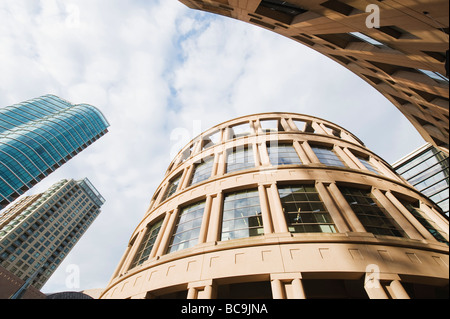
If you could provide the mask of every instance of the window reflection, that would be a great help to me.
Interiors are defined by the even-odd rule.
[[[255,166],[254,162],[253,153],[251,145],[246,146],[242,146],[231,149],[227,153],[226,172],[229,173],[254,167]]]
[[[202,159],[200,163],[196,164],[195,163],[194,172],[191,179],[190,184],[191,185],[193,185],[200,182],[208,179],[211,175],[213,165],[214,161],[214,157],[213,156],[209,156],[208,158]]]
[[[221,241],[241,238],[251,237],[264,234],[258,190],[249,190],[228,194],[224,200],[223,215]]]
[[[205,206],[205,201],[191,205],[182,209],[179,215],[175,230],[173,235],[168,249],[168,253],[169,253],[192,247],[198,243],[201,225]]]
[[[281,165],[298,164],[302,164],[298,155],[295,149],[292,144],[283,143],[278,145],[273,143],[269,143],[267,147],[269,158],[272,165]]]
[[[341,192],[360,221],[367,231],[377,235],[387,235],[399,237],[406,237],[406,235],[397,224],[394,220],[382,206],[376,202],[374,198],[372,198],[371,192],[359,189],[346,187],[340,187]]]
[[[135,256],[133,263],[131,265],[130,269],[135,267],[141,264],[147,260],[150,254],[155,242],[161,228],[162,222],[163,224],[163,219],[162,219],[151,226],[147,228],[146,232],[142,240],[139,248]]]
[[[285,213],[289,231],[293,233],[324,232],[325,233],[335,233],[336,229],[331,217],[323,204],[317,191],[314,185],[297,185],[293,186],[289,186],[279,187],[278,189],[284,213]]]
[[[328,166],[332,166],[345,167],[345,166],[341,160],[333,150],[329,148],[320,146],[311,146],[311,147],[321,163],[326,165]]]

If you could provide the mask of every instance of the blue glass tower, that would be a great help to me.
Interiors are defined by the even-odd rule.
[[[91,105],[83,104],[74,105],[54,95],[47,95],[0,109],[0,209],[4,207],[70,159],[106,133],[109,123],[100,111]]]

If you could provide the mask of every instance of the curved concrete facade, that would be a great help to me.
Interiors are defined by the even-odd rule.
[[[164,179],[153,196],[149,209],[133,233],[123,257],[100,298],[363,298],[400,298],[443,297],[448,288],[448,221],[434,204],[399,177],[384,160],[366,148],[358,138],[340,126],[318,118],[293,113],[264,113],[238,118],[213,127],[194,139],[180,151],[168,168]]]
[[[400,1],[392,0],[377,1],[369,0],[278,0],[178,0],[188,7],[237,19],[273,31],[321,53],[347,68],[375,88],[397,107],[409,120],[425,140],[449,154],[449,93],[448,68],[444,64],[448,60],[449,38],[449,2],[445,0],[425,0],[421,1],[407,0]]]

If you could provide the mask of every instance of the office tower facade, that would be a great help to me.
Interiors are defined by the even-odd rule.
[[[448,286],[448,219],[440,213],[435,204],[402,179],[384,160],[372,152],[352,133],[333,123],[314,117],[291,113],[265,113],[238,118],[218,125],[206,131],[186,145],[172,161],[162,182],[156,190],[146,214],[131,236],[127,248],[101,298],[401,298],[438,297],[445,296]]]
[[[448,60],[449,0],[400,1],[339,0],[178,0],[188,7],[240,20],[280,34],[325,55],[353,72],[375,88],[397,107],[414,126],[426,141],[448,154],[449,126],[449,92],[448,69],[444,66]],[[331,76],[324,74],[320,76]]]
[[[0,209],[6,206],[37,183],[106,133],[109,125],[106,119],[98,109],[90,105],[84,104],[74,105],[53,95],[48,95],[0,109]]]
[[[105,201],[104,199],[87,178],[78,181],[72,180],[62,180],[56,183],[43,193],[34,201],[26,207],[20,206],[13,206],[3,213],[11,217],[8,223],[0,229],[0,265],[8,271],[25,281],[31,278],[32,286],[38,289],[42,287],[99,214],[100,208]]]
[[[449,215],[449,160],[448,155],[429,144],[426,144],[396,162],[392,165],[395,171],[403,177],[417,189],[436,203],[442,210],[444,214]]]

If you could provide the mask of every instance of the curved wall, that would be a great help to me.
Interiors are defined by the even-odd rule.
[[[147,212],[132,235],[126,251],[101,298],[323,298],[395,298],[420,297],[423,290],[431,297],[440,297],[448,284],[448,221],[434,204],[395,174],[384,160],[366,148],[356,136],[339,126],[324,120],[304,115],[287,113],[264,113],[238,118],[213,127],[196,138],[182,149],[169,166],[163,181],[156,191]]]

